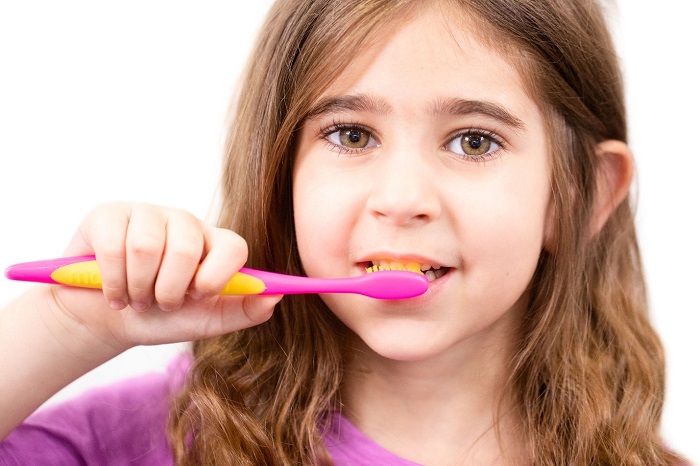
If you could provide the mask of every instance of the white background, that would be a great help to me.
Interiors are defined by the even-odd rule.
[[[97,203],[108,200],[139,200],[186,208],[200,217],[209,218],[215,195],[228,101],[269,1],[247,2],[220,1],[200,2],[127,1],[116,3],[69,0],[12,2],[0,0],[0,268],[18,262],[59,256],[80,220]],[[664,434],[669,444],[700,464],[698,380],[700,309],[695,293],[700,287],[700,255],[698,217],[700,151],[696,137],[700,129],[698,77],[699,9],[694,3],[678,0],[665,1],[623,0],[611,12],[626,77],[632,146],[637,158],[638,225],[649,283],[653,319],[666,345],[668,360],[668,394],[664,418]],[[57,395],[56,400],[71,396],[87,387],[148,370],[159,369],[180,346],[134,349],[82,378]],[[0,278],[0,306],[8,303],[27,286]]]

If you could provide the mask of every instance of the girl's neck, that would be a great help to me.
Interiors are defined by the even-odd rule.
[[[506,458],[523,458],[524,442],[517,440],[519,427],[512,397],[506,390],[507,370],[512,354],[513,328],[503,328],[501,332],[471,341],[466,341],[433,359],[418,361],[397,361],[384,358],[375,353],[359,341],[348,362],[342,390],[343,414],[360,430],[386,449],[407,459],[423,464],[518,464]]]

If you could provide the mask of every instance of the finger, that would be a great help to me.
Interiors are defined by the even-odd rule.
[[[238,296],[216,297],[209,300],[195,301],[188,300],[179,312],[163,312],[154,306],[146,312],[139,313],[129,310],[123,311],[125,316],[121,338],[127,346],[159,344],[198,340],[204,338],[218,336],[260,324],[268,320],[272,315],[276,305],[283,296],[277,295],[271,296]]]
[[[270,319],[274,311],[275,307],[283,297],[282,295],[271,295],[267,296],[247,296],[243,299],[242,306],[243,313],[248,321],[245,325],[247,327],[258,325]]]
[[[221,291],[230,279],[246,262],[248,253],[247,243],[244,239],[230,230],[204,226],[204,247],[205,255],[190,285],[190,296],[195,300],[214,295]]]
[[[104,297],[112,308],[121,309],[125,307],[128,301],[125,261],[126,259],[124,245],[127,227],[130,213],[128,207],[122,204],[105,204],[95,209],[81,225],[78,234],[94,253],[96,257],[102,279],[102,289]]]
[[[192,215],[179,211],[171,211],[168,216],[166,228],[166,242],[160,269],[157,276],[155,286],[155,298],[160,308],[164,310],[172,310],[181,306],[203,253],[204,243],[202,227],[202,223]]]
[[[269,320],[283,296],[279,295],[248,295],[246,296],[230,296],[215,298],[216,302],[214,309],[209,309],[198,317],[196,312],[190,314],[189,309],[200,309],[200,306],[206,306],[207,301],[191,302],[187,306],[189,312],[180,312],[171,315],[181,315],[185,318],[197,319],[196,332],[190,336],[190,340],[222,335],[261,324]],[[183,325],[178,328],[188,327]]]
[[[167,217],[163,209],[150,205],[140,204],[133,207],[126,236],[126,266],[128,297],[130,306],[137,311],[144,311],[152,304],[154,297],[154,287],[157,275],[160,267],[166,240],[166,227]]]

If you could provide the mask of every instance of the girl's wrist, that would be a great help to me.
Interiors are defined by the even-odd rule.
[[[37,325],[41,325],[52,335],[57,351],[65,353],[69,357],[75,357],[88,365],[94,365],[89,370],[115,357],[131,347],[119,341],[114,337],[114,333],[104,326],[97,325],[98,319],[93,322],[88,322],[72,312],[66,304],[60,297],[61,287],[39,285],[25,295],[30,301],[26,309],[33,305],[33,311],[37,320]],[[102,308],[93,312],[105,312]]]

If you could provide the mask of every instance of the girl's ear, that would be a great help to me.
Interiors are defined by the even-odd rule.
[[[600,231],[612,213],[617,207],[628,195],[634,169],[632,154],[627,144],[617,140],[605,140],[596,145],[596,155],[599,159],[598,170],[596,176],[597,187],[594,202],[594,209],[591,228],[591,232],[594,236]]]

